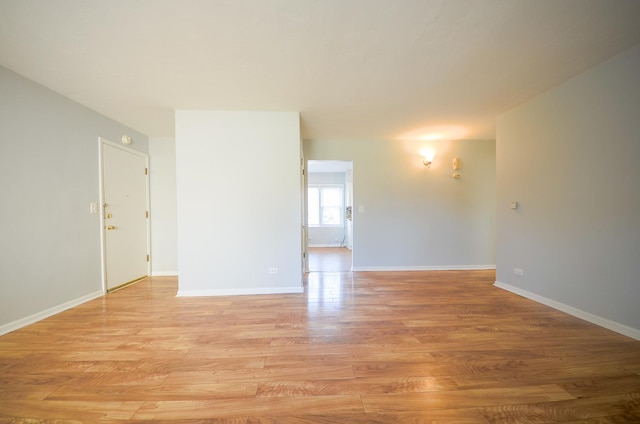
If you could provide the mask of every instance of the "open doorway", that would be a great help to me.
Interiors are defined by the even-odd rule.
[[[353,161],[323,160],[308,160],[307,165],[307,231],[308,253],[308,272],[337,272],[350,271],[352,266],[353,234],[352,208],[353,202]]]

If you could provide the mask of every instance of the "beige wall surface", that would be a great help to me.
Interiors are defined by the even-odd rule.
[[[640,152],[640,46],[608,61],[500,116],[497,122],[497,281],[574,309],[588,318],[603,319],[628,327],[626,333],[640,335],[640,286],[637,268],[640,257],[640,170],[637,163]],[[510,209],[510,201],[518,201],[518,209]]]
[[[151,137],[149,141],[150,169],[150,199],[152,215],[150,220],[151,226],[151,257],[152,275],[177,275],[177,205],[175,157],[175,138],[155,138]]]
[[[100,234],[102,225],[99,213],[90,213],[90,203],[99,204],[99,171],[98,138],[102,137],[118,143],[125,133],[133,139],[131,148],[147,153],[149,143],[147,137],[6,69],[0,66],[0,241],[0,334],[71,306],[88,298],[102,293],[101,248]]]
[[[353,160],[353,270],[446,269],[489,268],[495,266],[494,240],[495,224],[495,141],[432,141],[428,142],[380,141],[306,140],[304,144],[305,156],[308,160]],[[420,152],[426,147],[435,150],[435,157],[430,168],[424,167]],[[461,158],[461,169],[453,170],[452,159]],[[460,178],[453,178],[453,173],[460,173]]]

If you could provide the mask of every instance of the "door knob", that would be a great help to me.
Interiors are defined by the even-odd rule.
[[[108,213],[110,214],[107,214],[106,218],[108,219],[112,218],[112,214]]]
[[[110,225],[105,228],[108,230],[112,230],[116,229],[116,227],[112,225]]]

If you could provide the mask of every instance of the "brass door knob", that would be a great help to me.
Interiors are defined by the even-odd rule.
[[[105,228],[108,230],[112,230],[116,229],[116,227],[112,225],[110,225]]]

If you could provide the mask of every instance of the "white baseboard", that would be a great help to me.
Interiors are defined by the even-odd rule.
[[[178,290],[177,297],[217,296],[244,295],[282,294],[290,294],[303,293],[304,291],[303,286],[295,286],[291,287],[261,288],[231,289],[226,289],[218,290],[214,289],[198,290]]]
[[[508,291],[539,303],[543,304],[552,308],[576,317],[637,340],[640,340],[640,330],[594,315],[590,313],[562,303],[511,285],[503,282],[495,281],[494,286]]]
[[[0,326],[0,335],[3,335],[39,321],[89,301],[100,297],[104,295],[103,291],[98,291],[81,297],[47,309],[9,323]]]
[[[331,244],[309,244],[308,247],[313,248],[319,248],[332,247],[330,248],[339,247],[345,247],[347,246],[343,246],[339,243],[335,243]]]
[[[178,276],[178,272],[176,271],[152,271],[151,276]]]
[[[352,271],[373,271],[377,272],[408,271],[427,271],[450,270],[485,270],[496,269],[496,265],[445,265],[443,266],[409,266],[387,267],[352,267]]]

